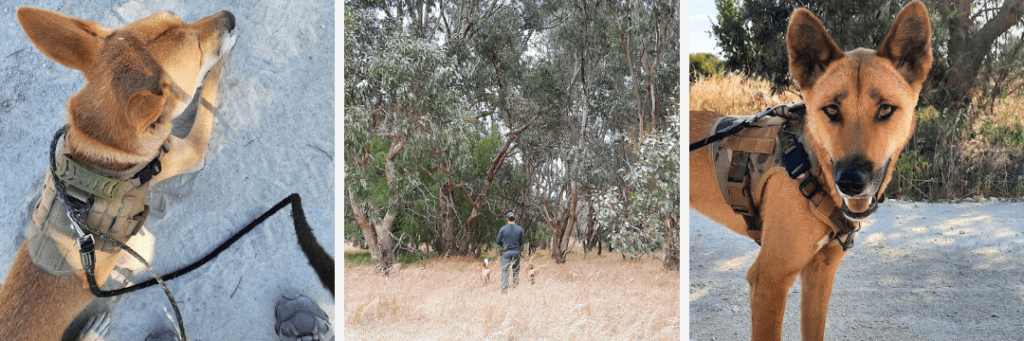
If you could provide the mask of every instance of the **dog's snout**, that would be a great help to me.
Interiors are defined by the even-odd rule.
[[[862,194],[866,188],[870,180],[871,163],[862,157],[858,156],[854,156],[835,164],[835,183],[837,188],[844,194],[848,196],[857,196]]]
[[[839,173],[836,178],[836,184],[842,193],[851,196],[856,196],[863,192],[867,185],[867,173],[863,171],[855,169],[846,169]]]
[[[231,12],[227,11],[221,11],[220,13],[223,19],[223,23],[226,30],[230,32],[231,30],[232,32],[235,27],[235,18],[233,14]]]

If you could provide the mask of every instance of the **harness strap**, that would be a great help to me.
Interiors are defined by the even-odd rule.
[[[55,174],[59,179],[65,182],[66,186],[74,187],[83,190],[88,193],[106,199],[112,199],[116,196],[121,193],[121,189],[126,181],[108,177],[99,174],[77,163],[65,154],[61,154],[57,164],[57,168]]]
[[[860,227],[859,223],[849,220],[842,214],[841,210],[817,179],[820,179],[820,168],[814,167],[806,150],[799,140],[799,113],[805,110],[802,103],[789,103],[766,110],[771,116],[759,115],[747,118],[737,117],[724,117],[714,124],[712,134],[717,135],[738,125],[737,121],[745,123],[742,129],[713,143],[712,157],[718,173],[719,183],[726,201],[732,207],[734,212],[741,215],[748,226],[747,233],[756,243],[761,244],[762,228],[761,217],[757,210],[770,167],[783,166],[790,177],[799,181],[799,190],[806,199],[813,214],[830,228],[830,239],[836,239],[846,250],[853,246],[854,237]]]

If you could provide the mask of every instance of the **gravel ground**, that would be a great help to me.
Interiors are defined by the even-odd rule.
[[[888,201],[865,224],[855,246],[845,257],[836,277],[827,323],[825,340],[1019,340],[1024,312],[1024,268],[1019,258],[1024,254],[1024,228],[1020,212],[1024,211],[1024,203],[995,200],[982,200],[968,203],[920,203]],[[737,235],[691,209],[690,220],[689,324],[691,340],[740,340],[750,338],[749,290],[745,277],[759,249],[747,236]],[[799,280],[788,298],[783,333],[783,339],[799,339]]]

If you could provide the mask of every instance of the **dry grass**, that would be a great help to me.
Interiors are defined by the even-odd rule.
[[[748,78],[737,74],[723,74],[698,79],[689,89],[690,101],[688,110],[704,110],[717,112],[729,115],[750,115],[758,113],[768,107],[784,103],[802,100],[797,92],[789,90],[776,94],[770,93],[771,86],[768,81]]]
[[[663,271],[659,258],[645,258],[638,262],[624,261],[618,253],[590,254],[584,262],[582,254],[570,253],[565,264],[555,265],[548,253],[538,253],[533,262],[540,267],[535,284],[531,286],[525,270],[527,256],[523,261],[519,286],[504,296],[500,291],[500,261],[491,263],[491,283],[484,285],[474,259],[466,258],[435,259],[423,264],[405,266],[397,276],[383,278],[367,267],[345,266],[344,314],[345,338],[355,340],[580,340],[678,340],[680,336],[680,273]]]

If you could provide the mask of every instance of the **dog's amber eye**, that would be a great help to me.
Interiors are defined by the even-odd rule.
[[[833,104],[825,107],[822,110],[828,117],[832,122],[839,122],[841,118],[840,113],[839,107]]]
[[[877,120],[882,121],[886,120],[891,117],[894,112],[896,107],[886,104],[884,104],[879,107],[877,114]]]

